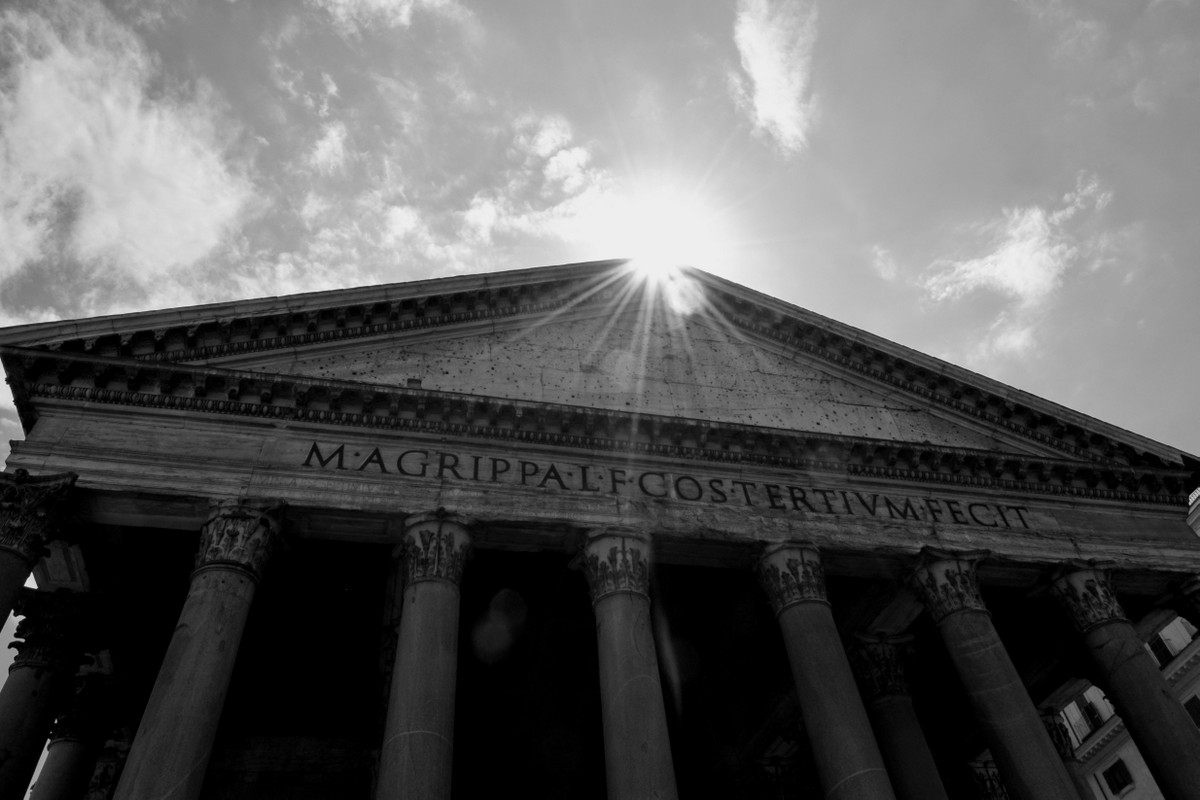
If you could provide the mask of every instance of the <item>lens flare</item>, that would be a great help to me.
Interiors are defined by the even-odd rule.
[[[637,192],[628,202],[622,212],[622,224],[618,233],[619,246],[638,263],[638,269],[650,277],[668,277],[680,266],[702,266],[717,253],[727,248],[729,239],[726,221],[696,193],[682,191],[668,185]]]

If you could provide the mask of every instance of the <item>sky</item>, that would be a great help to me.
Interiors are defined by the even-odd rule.
[[[0,325],[653,253],[674,258],[1193,453],[1200,452],[1200,430],[1191,417],[1200,378],[1188,359],[1198,333],[1200,226],[1200,0],[860,0],[851,4],[802,0],[554,0],[309,0],[302,2],[186,0],[0,2]],[[10,397],[0,398],[0,441],[21,437]]]

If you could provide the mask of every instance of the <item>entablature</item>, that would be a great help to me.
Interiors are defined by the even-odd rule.
[[[25,428],[33,428],[39,405],[47,401],[183,412],[290,423],[309,423],[388,434],[414,432],[555,447],[787,469],[836,471],[870,478],[1186,507],[1192,473],[1145,452],[1132,464],[1049,457],[787,430],[695,419],[430,390],[414,386],[399,387],[175,363],[150,363],[8,346],[0,350]]]

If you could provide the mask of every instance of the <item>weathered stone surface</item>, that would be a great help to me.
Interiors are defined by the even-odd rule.
[[[783,355],[697,319],[683,322],[680,329],[668,330],[664,321],[651,321],[648,329],[634,317],[591,317],[559,319],[527,330],[516,327],[450,338],[422,337],[399,349],[391,342],[381,342],[376,349],[356,344],[315,354],[288,354],[288,359],[257,358],[255,364],[266,371],[395,385],[418,378],[423,388],[560,403],[624,411],[631,408],[649,413],[903,441],[922,441],[960,447],[995,447],[995,440],[977,430],[923,414],[911,398],[883,391],[800,357]]]

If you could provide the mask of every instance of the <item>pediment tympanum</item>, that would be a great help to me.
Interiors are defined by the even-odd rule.
[[[1021,453],[1046,452],[1011,435],[1004,443],[992,430],[931,410],[917,398],[847,375],[802,355],[790,353],[698,316],[672,321],[629,313],[614,317],[579,315],[542,322],[514,321],[482,330],[446,331],[431,335],[405,335],[226,360],[223,366],[318,379],[359,381],[386,386],[418,385],[427,390],[636,413],[819,434]]]

